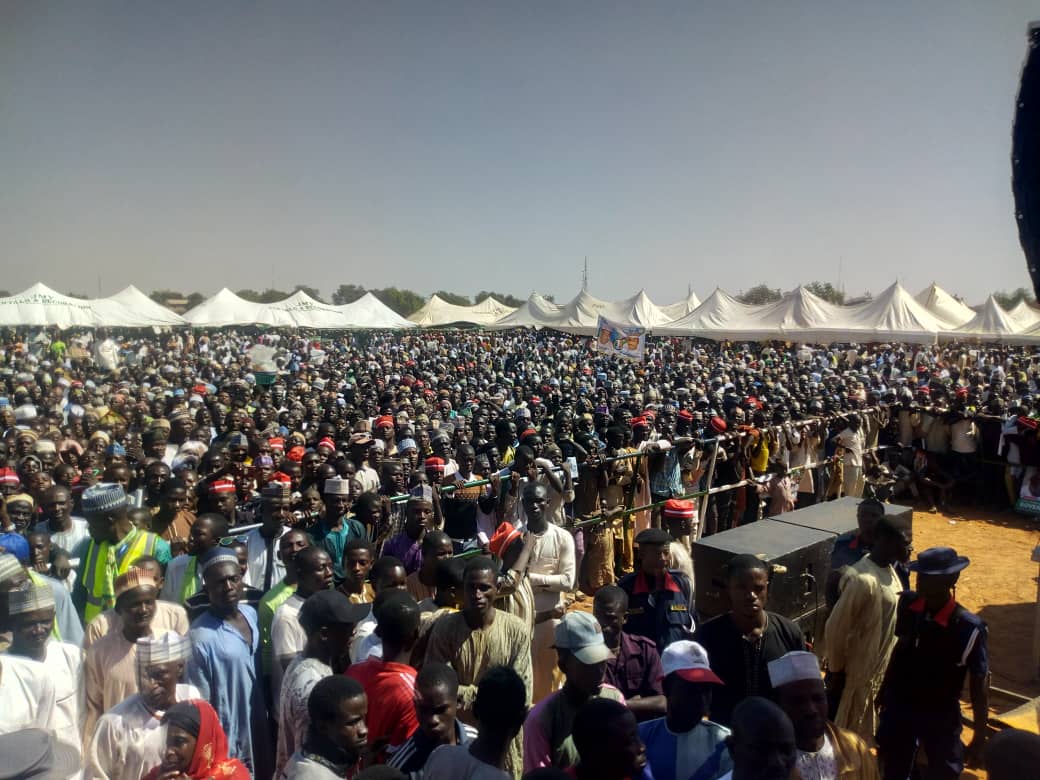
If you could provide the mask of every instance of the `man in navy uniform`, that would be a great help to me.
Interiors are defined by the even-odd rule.
[[[673,641],[691,638],[695,627],[692,613],[693,593],[692,583],[682,572],[668,569],[670,534],[661,528],[650,528],[639,533],[634,540],[638,550],[639,567],[637,571],[622,578],[617,585],[628,594],[629,605],[624,628],[625,632],[646,637],[654,641],[659,652]]]
[[[964,769],[965,750],[960,738],[962,728],[959,699],[966,675],[970,676],[970,693],[973,715],[974,738],[968,749],[968,759],[974,763],[981,757],[987,729],[989,676],[986,623],[955,601],[954,588],[960,573],[970,562],[950,547],[936,547],[923,551],[909,568],[917,574],[917,591],[904,592],[899,601],[896,629],[897,642],[880,695],[881,708],[877,739],[884,780],[905,780],[910,775],[918,747],[924,748],[928,763],[925,780],[956,779]]]

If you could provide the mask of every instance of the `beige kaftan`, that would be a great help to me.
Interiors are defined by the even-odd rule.
[[[826,623],[826,643],[829,666],[833,672],[845,672],[846,681],[835,722],[837,726],[853,731],[869,742],[873,741],[877,728],[877,698],[895,643],[895,629],[897,605],[902,586],[892,566],[880,567],[867,556],[847,568],[839,584],[840,596]]]

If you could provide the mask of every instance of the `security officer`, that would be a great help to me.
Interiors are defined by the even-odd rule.
[[[918,747],[923,747],[929,763],[924,780],[935,780],[959,777],[964,768],[965,750],[960,738],[962,727],[959,700],[966,674],[970,674],[970,692],[973,714],[974,739],[968,749],[968,759],[974,763],[981,756],[987,728],[989,675],[986,624],[955,601],[954,588],[960,572],[970,564],[968,559],[947,546],[925,549],[909,567],[917,576],[917,592],[907,591],[899,600],[896,629],[897,642],[880,695],[881,709],[877,739],[884,780],[905,780],[910,774]]]
[[[622,578],[617,584],[628,594],[629,602],[624,631],[628,633],[647,637],[655,642],[659,652],[673,641],[690,638],[695,627],[692,613],[693,587],[686,575],[677,570],[668,570],[670,537],[667,531],[657,528],[642,530],[635,538],[639,564],[637,571]]]

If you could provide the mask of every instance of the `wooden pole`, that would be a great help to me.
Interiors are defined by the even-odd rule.
[[[706,513],[710,496],[710,491],[717,460],[720,444],[720,440],[716,436],[715,444],[709,465],[705,485],[705,495],[702,496],[698,515],[698,524],[694,538],[694,542],[701,538],[706,521]]]
[[[1040,678],[1040,571],[1038,571],[1037,584],[1037,596],[1034,620],[1033,640],[1032,647],[1033,651],[1032,655],[1034,678]],[[1036,546],[1032,553],[1031,560],[1036,563],[1040,564],[1040,546]]]

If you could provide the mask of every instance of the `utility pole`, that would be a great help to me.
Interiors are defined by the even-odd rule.
[[[582,290],[587,291],[588,285],[588,265],[587,256],[585,256],[584,261],[584,269],[582,275]]]

